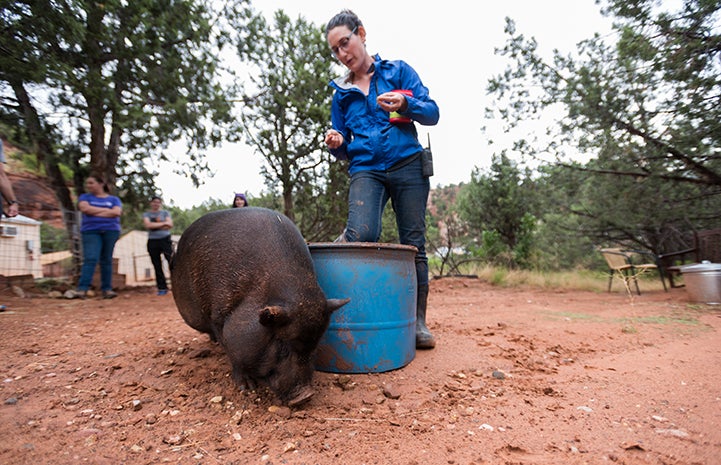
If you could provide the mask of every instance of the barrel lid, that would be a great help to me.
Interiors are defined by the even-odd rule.
[[[721,264],[713,263],[707,260],[705,260],[700,263],[688,265],[681,266],[680,268],[682,273],[712,272],[713,271],[721,271]]]

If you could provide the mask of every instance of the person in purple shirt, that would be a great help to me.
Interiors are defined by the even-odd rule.
[[[71,298],[84,298],[91,284],[96,267],[99,262],[101,275],[101,289],[103,298],[109,299],[118,296],[112,289],[112,257],[115,244],[119,237],[121,229],[120,224],[120,217],[122,213],[122,204],[119,198],[109,194],[108,186],[101,176],[93,174],[86,179],[85,186],[86,192],[80,195],[78,201],[78,208],[82,214],[81,231],[82,238],[83,260],[80,277],[76,291],[66,294]]]

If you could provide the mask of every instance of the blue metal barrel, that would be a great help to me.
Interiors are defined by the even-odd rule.
[[[405,245],[376,243],[310,243],[309,247],[319,284],[328,298],[351,298],[350,302],[332,314],[329,327],[319,343],[315,364],[316,370],[339,373],[360,373],[383,372],[403,367],[412,361],[415,356],[415,329],[417,285],[415,267],[415,247]]]

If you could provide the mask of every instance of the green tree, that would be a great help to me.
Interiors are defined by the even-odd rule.
[[[578,197],[566,196],[565,208],[582,218],[582,229],[598,242],[631,242],[657,252],[671,249],[681,240],[681,232],[713,226],[721,217],[718,206],[721,193],[721,109],[718,96],[721,90],[721,37],[718,33],[719,2],[686,0],[677,12],[662,11],[663,5],[651,0],[606,1],[606,13],[615,15],[616,44],[608,44],[607,39],[597,35],[579,44],[576,57],[555,52],[552,60],[544,60],[537,51],[537,42],[516,33],[513,21],[507,23],[508,43],[497,52],[513,61],[506,71],[489,82],[489,92],[496,95],[499,105],[496,109],[512,129],[553,109],[561,109],[562,115],[548,126],[545,138],[531,138],[518,140],[514,147],[526,155],[537,158],[542,154],[551,154],[558,166],[586,172]],[[581,152],[592,160],[582,165],[569,162]]]
[[[437,275],[442,276],[449,274],[462,274],[461,266],[470,261],[475,261],[478,257],[472,257],[470,251],[474,243],[473,238],[469,234],[469,228],[467,222],[461,218],[457,201],[458,195],[464,185],[449,185],[432,189],[430,197],[431,202],[427,214],[427,250],[429,257],[429,266],[437,270]]]
[[[595,263],[593,249],[596,235],[585,228],[589,228],[587,216],[582,213],[586,207],[581,197],[585,194],[592,194],[592,189],[584,189],[592,174],[578,169],[569,169],[562,166],[547,165],[540,167],[536,183],[536,197],[539,202],[539,218],[535,237],[535,246],[538,252],[536,266],[540,269],[562,270],[576,267],[592,268]]]
[[[217,56],[228,41],[228,30],[241,28],[243,0],[224,3],[217,12],[208,3],[194,0],[142,0],[127,2],[27,1],[2,2],[0,13],[4,26],[0,31],[0,79],[5,85],[0,86],[4,117],[18,122],[36,147],[63,205],[72,209],[69,195],[60,188],[66,184],[56,166],[63,162],[73,169],[76,190],[83,191],[83,178],[91,171],[102,174],[112,187],[120,180],[120,194],[131,207],[154,191],[153,159],[165,160],[169,141],[184,140],[188,142],[188,157],[182,168],[197,183],[199,174],[204,170],[203,150],[223,139],[222,125],[230,121],[228,98],[219,81],[220,70]]]
[[[210,199],[197,206],[194,206],[189,209],[184,209],[174,206],[166,207],[172,217],[174,226],[172,232],[174,234],[182,234],[191,224],[202,216],[208,213],[229,208],[228,202],[217,199]]]
[[[331,93],[328,83],[331,78],[332,62],[329,49],[322,29],[300,17],[293,21],[281,10],[275,12],[272,24],[268,24],[262,15],[255,15],[249,23],[248,37],[241,36],[238,45],[239,57],[251,65],[250,84],[243,94],[242,121],[244,134],[250,143],[266,160],[262,172],[268,189],[279,193],[283,201],[283,213],[297,223],[302,231],[310,240],[338,236],[344,223],[346,207],[347,176],[343,176],[344,164],[332,163],[323,141],[328,124]]]
[[[510,265],[528,266],[530,257],[535,205],[532,182],[528,169],[524,173],[504,152],[499,155],[494,155],[490,169],[485,174],[476,168],[472,174],[470,183],[465,185],[460,195],[460,203],[459,207],[461,216],[468,224],[471,230],[476,232],[476,237],[484,237],[484,247],[497,249],[499,242],[505,246],[507,251],[505,262]]]

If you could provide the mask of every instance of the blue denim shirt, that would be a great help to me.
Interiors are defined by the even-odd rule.
[[[422,151],[422,146],[418,141],[416,128],[414,122],[425,125],[435,125],[439,118],[439,110],[437,105],[430,97],[428,91],[413,68],[403,61],[395,61],[381,60],[377,54],[374,58],[375,71],[372,77],[367,97],[360,88],[349,82],[349,75],[333,80],[330,84],[335,90],[332,102],[331,113],[332,127],[344,136],[343,146],[329,151],[337,158],[349,161],[349,173],[371,170],[385,171],[401,160]],[[406,98],[408,105],[406,111],[400,115],[411,118],[413,122],[396,124],[389,122],[389,113],[380,108],[376,101],[377,96],[396,89],[412,90],[414,96]]]

